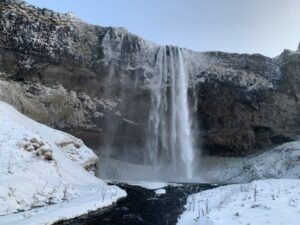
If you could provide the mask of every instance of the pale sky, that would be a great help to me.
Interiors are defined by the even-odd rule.
[[[285,49],[296,50],[300,41],[300,0],[27,0],[28,3],[41,7],[45,7],[60,12],[72,12],[87,22],[103,26],[115,26],[124,27],[131,32],[150,40],[163,45],[170,44],[191,49],[198,51],[205,51],[216,50],[229,52],[250,53],[260,53],[272,57],[280,54]]]

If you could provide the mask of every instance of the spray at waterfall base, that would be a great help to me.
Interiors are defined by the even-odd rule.
[[[106,154],[100,161],[100,176],[106,179],[131,180],[152,180],[175,181],[191,181],[196,178],[194,172],[197,168],[197,162],[199,161],[200,151],[195,149],[194,132],[195,127],[191,125],[197,124],[192,113],[192,108],[188,98],[189,78],[184,58],[184,50],[179,48],[166,46],[167,47],[159,47],[156,57],[154,72],[155,75],[151,81],[151,102],[147,128],[148,133],[145,146],[143,150],[143,163],[137,164],[127,163],[130,156],[126,156],[116,159],[112,156],[110,146],[106,146]]]

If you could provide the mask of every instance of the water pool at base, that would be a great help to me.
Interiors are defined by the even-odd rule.
[[[166,190],[166,194],[157,195],[154,190],[147,189],[137,186],[130,185],[122,183],[116,184],[116,185],[125,190],[128,195],[126,198],[120,200],[113,206],[90,213],[71,220],[56,223],[55,225],[174,225],[177,223],[178,217],[183,213],[188,195],[213,188],[217,185],[203,184],[183,184],[179,186],[170,186],[163,188]]]

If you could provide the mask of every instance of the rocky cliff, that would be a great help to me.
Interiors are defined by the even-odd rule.
[[[37,8],[18,0],[0,0],[0,98],[16,106],[20,111],[37,120],[56,128],[67,131],[82,139],[100,155],[107,145],[115,149],[116,158],[121,154],[135,154],[134,162],[142,162],[142,150],[145,146],[151,101],[151,90],[157,67],[157,56],[160,46],[128,32],[124,28],[102,27],[88,24],[71,14],[60,14],[50,10]],[[292,140],[299,140],[300,116],[298,97],[300,93],[300,88],[298,75],[300,71],[300,51],[285,51],[277,58],[270,58],[257,54],[235,54],[219,52],[198,52],[182,49],[189,76],[189,100],[194,110],[193,115],[198,123],[193,125],[195,136],[205,153],[213,155],[246,155]],[[167,49],[175,48],[169,45]]]

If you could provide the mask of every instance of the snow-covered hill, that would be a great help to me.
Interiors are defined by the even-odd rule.
[[[181,216],[177,225],[236,225],[240,224],[247,225],[280,225],[285,224],[294,225],[298,225],[300,220],[300,180],[282,179],[277,180],[261,180],[246,184],[242,184],[230,185],[202,192],[189,196],[186,206],[186,210]]]
[[[60,219],[74,217],[92,210],[110,205],[121,197],[127,196],[124,191],[115,186],[109,186],[94,176],[92,170],[97,160],[96,155],[79,140],[70,135],[50,128],[44,125],[38,123],[26,117],[10,106],[0,101],[0,224],[23,224],[50,224]]]

